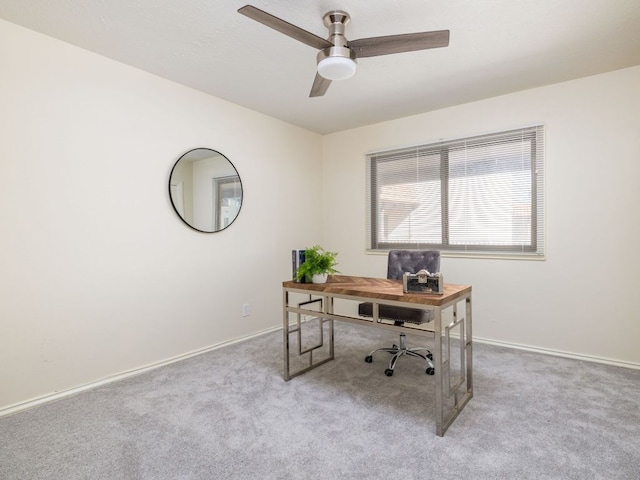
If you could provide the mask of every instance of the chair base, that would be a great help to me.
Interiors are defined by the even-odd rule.
[[[434,365],[432,362],[433,356],[428,348],[420,347],[407,348],[406,343],[406,335],[403,333],[400,334],[400,346],[394,344],[391,348],[380,348],[373,351],[365,357],[365,362],[372,363],[373,359],[373,354],[380,351],[389,353],[393,355],[389,363],[388,367],[385,371],[385,375],[392,376],[394,372],[395,366],[399,358],[404,355],[421,358],[426,361],[427,365],[426,374],[430,375],[434,375],[435,371]],[[417,353],[422,351],[426,353]]]

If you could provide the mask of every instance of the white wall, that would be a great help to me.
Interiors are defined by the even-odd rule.
[[[324,246],[339,252],[340,269],[343,273],[374,276],[386,273],[386,256],[365,255],[365,152],[468,136],[541,123],[546,124],[546,162],[547,260],[543,261],[444,258],[441,265],[446,282],[473,284],[475,337],[592,357],[640,366],[640,314],[637,308],[640,264],[640,236],[640,66],[609,73],[490,99],[389,122],[324,136]]]
[[[321,187],[307,184],[306,179],[321,177],[321,136],[311,133],[0,20],[0,113],[2,187],[0,194],[0,411],[8,407],[276,326],[281,324],[281,281],[290,277],[290,250],[320,241]],[[197,147],[209,147],[224,153],[238,169],[244,189],[244,203],[237,221],[222,233],[203,234],[190,229],[175,215],[168,197],[168,177],[173,164],[184,152]],[[251,304],[251,316],[242,318],[242,303]],[[262,281],[253,280],[259,271]]]

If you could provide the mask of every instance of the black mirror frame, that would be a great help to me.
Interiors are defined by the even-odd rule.
[[[207,147],[197,147],[199,148],[194,148],[186,152],[180,156],[173,166],[169,174],[168,187],[169,200],[175,213],[182,222],[192,229],[201,233],[217,233],[225,230],[233,224],[240,214],[244,201],[244,190],[242,180],[236,167],[225,155],[218,151]],[[241,197],[240,205],[238,211],[232,221],[227,225],[222,228],[210,231],[197,228],[191,224],[181,215],[176,207],[171,191],[171,182],[175,169],[183,158],[196,150],[207,150],[219,155],[229,163],[236,173],[239,183],[240,183]]]

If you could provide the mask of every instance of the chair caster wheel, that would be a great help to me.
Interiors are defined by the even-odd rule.
[[[391,369],[387,368],[385,371],[385,375],[389,377],[391,377],[393,375],[394,371]]]
[[[373,359],[371,355],[369,355],[365,357],[365,362],[368,363],[372,363]]]
[[[397,345],[395,344],[393,344],[392,347],[393,349],[397,350],[399,349]]]
[[[429,360],[433,360],[433,355],[430,351],[426,356]]]
[[[428,367],[426,370],[426,374],[429,375],[434,375],[435,373],[435,369],[431,367]]]

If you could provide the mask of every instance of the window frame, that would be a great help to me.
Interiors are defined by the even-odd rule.
[[[486,134],[391,150],[374,152],[366,154],[367,176],[367,218],[366,222],[367,252],[383,252],[394,249],[426,249],[441,250],[443,254],[471,256],[499,256],[545,259],[544,224],[545,219],[544,202],[544,124]],[[530,169],[531,189],[529,202],[531,223],[529,241],[526,245],[517,244],[507,245],[462,244],[451,244],[449,223],[450,207],[449,189],[450,185],[449,158],[451,150],[463,142],[465,149],[488,142],[508,142],[517,140],[517,135],[531,143]],[[399,160],[412,151],[425,155],[439,151],[440,161],[440,187],[441,243],[395,242],[383,242],[378,240],[379,230],[379,190],[373,191],[378,185],[377,171],[380,162]]]

